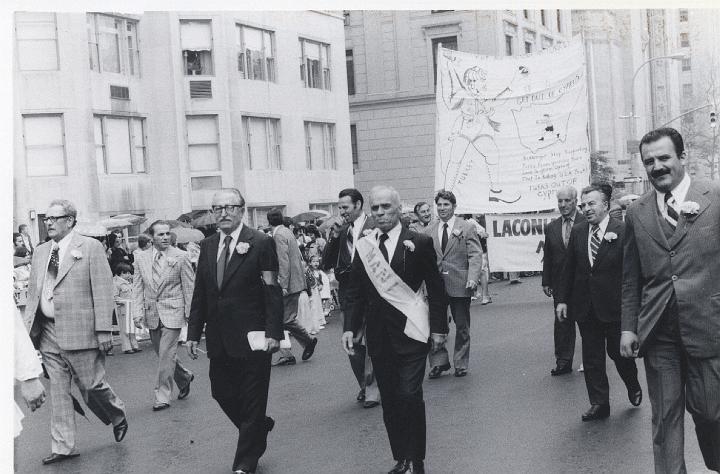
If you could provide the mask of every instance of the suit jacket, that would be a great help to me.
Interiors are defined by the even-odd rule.
[[[161,277],[159,285],[156,289],[153,280],[153,248],[138,252],[134,265],[135,271],[133,282],[133,321],[143,321],[150,330],[158,328],[160,321],[166,328],[181,329],[189,317],[195,278],[191,263],[187,253],[170,245],[166,251],[161,270]]]
[[[561,216],[550,223],[547,228],[545,236],[542,278],[542,286],[546,286],[551,288],[554,295],[557,293],[566,259],[567,251],[563,240],[562,231],[563,220]],[[574,225],[587,222],[584,215],[576,210]]]
[[[626,215],[627,232],[624,251],[625,259],[622,295],[622,330],[635,332],[638,336],[642,353],[653,329],[674,295],[677,304],[681,341],[691,356],[701,358],[720,356],[720,183],[693,179],[685,200],[700,205],[697,214],[681,214],[674,234],[668,240],[661,228],[660,216],[654,191],[648,192],[630,206]]]
[[[249,244],[249,250],[243,254],[233,252],[224,275],[222,284],[218,286],[216,274],[220,232],[200,242],[200,252],[188,326],[188,340],[199,341],[205,327],[208,357],[213,358],[225,355],[235,358],[246,357],[251,351],[247,338],[248,331],[265,331],[266,337],[282,340],[283,301],[281,289],[276,285],[266,285],[262,279],[262,271],[278,272],[278,264],[274,240],[263,233],[243,225],[237,242]]]
[[[274,231],[273,238],[275,242],[277,255],[279,264],[278,281],[281,289],[287,290],[288,294],[294,294],[306,289],[306,283],[303,265],[303,261],[298,244],[292,232],[285,225],[280,225]]]
[[[404,335],[405,316],[380,296],[366,273],[362,260],[357,255],[353,263],[346,296],[347,304],[344,316],[344,331],[351,331],[357,335],[365,322],[368,347],[372,348],[380,342],[386,334],[390,336],[394,349],[399,353],[418,349],[418,342]],[[442,282],[437,268],[432,241],[428,236],[402,228],[390,265],[397,275],[415,291],[425,282],[430,310],[430,333],[448,333],[445,296]],[[416,246],[414,251],[408,251],[402,243],[409,239]]]
[[[475,225],[456,216],[453,229],[449,229],[448,242],[444,253],[441,249],[441,242],[438,236],[438,230],[443,221],[436,220],[425,228],[425,233],[432,237],[438,266],[443,279],[447,295],[451,297],[472,297],[475,292],[465,287],[467,282],[472,280],[479,284],[482,267],[482,249]]]
[[[347,223],[342,226],[340,234],[337,238],[333,238],[331,234],[323,253],[321,267],[322,269],[327,271],[333,269],[337,280],[343,279],[343,274],[350,272],[351,267],[345,269],[339,267],[340,261],[340,247],[347,245],[347,234],[350,223]],[[373,229],[375,225],[374,221],[371,216],[368,216],[359,236],[362,237],[362,232]]]
[[[591,225],[586,222],[580,222],[573,227],[568,246],[566,263],[556,302],[568,304],[568,315],[579,322],[586,321],[593,310],[597,319],[604,322],[613,322],[620,321],[622,273],[623,269],[623,242],[625,231],[625,223],[619,220],[610,218],[593,265],[590,266],[588,251],[588,239]],[[611,241],[607,239],[609,232],[615,233],[617,238]]]
[[[68,246],[60,263],[53,291],[53,297],[55,316],[55,329],[58,346],[64,350],[75,350],[98,348],[97,332],[108,332],[112,331],[112,316],[114,308],[112,276],[103,245],[99,241],[73,232]],[[40,298],[52,246],[52,240],[38,246],[33,254],[27,302],[24,319],[33,341],[37,346],[42,328],[36,315],[39,308]]]

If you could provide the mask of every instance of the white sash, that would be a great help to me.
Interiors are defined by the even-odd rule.
[[[377,243],[377,236],[379,232],[377,229],[363,238],[359,238],[355,244],[355,248],[363,263],[370,280],[382,298],[406,316],[404,332],[407,336],[422,343],[426,343],[430,337],[429,314],[429,307],[421,288],[418,292],[414,292],[392,269],[381,253]]]

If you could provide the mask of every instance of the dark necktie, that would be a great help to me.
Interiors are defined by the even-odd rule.
[[[229,259],[228,257],[230,254],[229,249],[232,239],[231,235],[226,235],[224,239],[224,244],[217,263],[217,279],[218,287],[221,287],[223,281],[224,275],[225,270]]]
[[[444,222],[443,226],[443,230],[441,244],[441,249],[444,254],[448,241],[448,224]]]
[[[601,242],[599,236],[599,225],[592,225],[591,232],[592,232],[590,244],[591,250],[591,260],[594,265],[596,257]]]
[[[388,263],[389,261],[389,256],[385,243],[389,238],[389,237],[386,233],[382,233],[380,236],[379,241],[379,248],[383,256]]]
[[[48,277],[54,281],[57,276],[59,267],[59,247],[55,246],[52,251],[50,259],[47,270]]]
[[[353,223],[351,223],[348,228],[347,237],[347,246],[348,252],[351,256],[353,252],[354,236],[354,227]]]
[[[572,225],[572,220],[569,218],[564,218],[563,227],[564,225],[563,232],[563,238],[564,246],[567,247],[569,243],[569,241]]]
[[[679,217],[678,213],[673,206],[675,201],[674,198],[670,192],[666,192],[664,198],[665,206],[667,215],[666,220],[671,226],[673,230],[676,228]]]

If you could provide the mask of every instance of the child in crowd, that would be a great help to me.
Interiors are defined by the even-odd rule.
[[[134,270],[131,264],[119,261],[113,270],[114,275],[113,279],[114,287],[114,300],[116,304],[116,312],[121,339],[122,349],[125,354],[130,354],[143,351],[138,346],[136,335],[136,329],[133,322],[131,313],[132,287],[132,281]]]
[[[326,314],[324,301],[328,301],[330,297],[329,280],[326,274],[319,269],[320,261],[319,256],[315,255],[310,258],[310,266],[309,270],[314,280],[314,286],[311,290],[310,300],[312,313],[316,320],[319,329],[324,329],[326,322],[325,316]]]

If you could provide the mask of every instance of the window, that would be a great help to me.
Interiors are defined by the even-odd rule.
[[[350,50],[346,50],[346,65],[347,77],[348,91],[348,95],[354,95],[355,93],[354,68],[354,64],[353,51],[351,48]]]
[[[682,86],[683,94],[684,98],[691,98],[693,94],[693,85],[691,84],[683,84]]]
[[[505,39],[506,55],[508,56],[512,56],[513,54],[513,40],[514,40],[513,36],[509,35],[505,35]]]
[[[66,175],[63,116],[59,114],[51,115],[23,115],[23,134],[25,146],[27,176],[59,176]]]
[[[121,73],[129,75],[140,75],[139,55],[137,39],[137,21],[98,13],[88,13],[86,16],[90,69],[99,72],[106,72]]]
[[[526,41],[524,42],[525,52],[526,54],[532,52],[532,43],[528,41]]]
[[[688,10],[686,9],[680,9],[679,12],[680,22],[688,22],[689,17]]]
[[[281,144],[280,129],[280,123],[279,119],[257,117],[243,116],[242,120],[247,150],[248,165],[250,169],[281,169],[280,142]]]
[[[350,24],[350,16],[351,12],[347,10],[344,10],[343,12],[344,26],[349,26]]]
[[[331,86],[330,79],[330,45],[301,38],[300,39],[300,71],[301,79],[304,83],[306,88],[313,88],[330,90]]]
[[[56,19],[55,13],[28,12],[16,12],[15,17],[15,24],[17,44],[18,66],[21,71],[59,70],[58,58]]]
[[[276,73],[275,68],[275,55],[274,32],[251,27],[243,25],[237,25],[237,42],[240,51],[238,55],[238,69],[243,79],[259,80],[271,82],[275,82]]]
[[[681,33],[680,36],[680,46],[683,47],[689,47],[690,45],[689,38],[689,34],[687,33]]]
[[[332,202],[328,203],[309,203],[309,210],[312,211],[316,210],[329,212],[327,214],[331,216],[337,214],[338,212],[337,202]]]
[[[218,128],[217,115],[190,115],[186,117],[189,166],[191,172],[204,171],[220,171]]]
[[[683,58],[682,61],[681,65],[682,71],[690,71],[691,69],[691,59],[686,57],[687,58]]]
[[[546,26],[546,19],[545,10],[540,10],[541,24],[544,26]]]
[[[458,45],[457,36],[449,36],[451,37],[433,38],[431,42],[433,58],[433,74],[435,86],[437,83],[437,57],[438,45],[440,45],[444,48],[454,50],[458,50]]]
[[[93,121],[96,161],[98,174],[123,174],[146,173],[146,153],[145,118],[102,115],[94,115]]]
[[[561,11],[558,9],[557,8],[556,13],[557,31],[560,32],[562,32],[562,26],[561,15]]]
[[[184,62],[185,75],[213,75],[212,47],[212,23],[208,20],[203,21],[189,20],[180,21],[181,42]]]
[[[358,146],[357,139],[357,128],[355,124],[350,124],[351,145],[352,161],[354,170],[359,168]]]
[[[267,218],[267,214],[271,209],[278,208],[282,210],[283,215],[287,214],[286,213],[286,206],[266,206],[262,207],[247,207],[247,215],[248,225],[252,228],[256,229],[260,227],[264,228],[268,226]]]
[[[305,121],[305,128],[306,160],[307,169],[337,169],[336,165],[335,146],[335,125],[331,123],[315,122]]]

